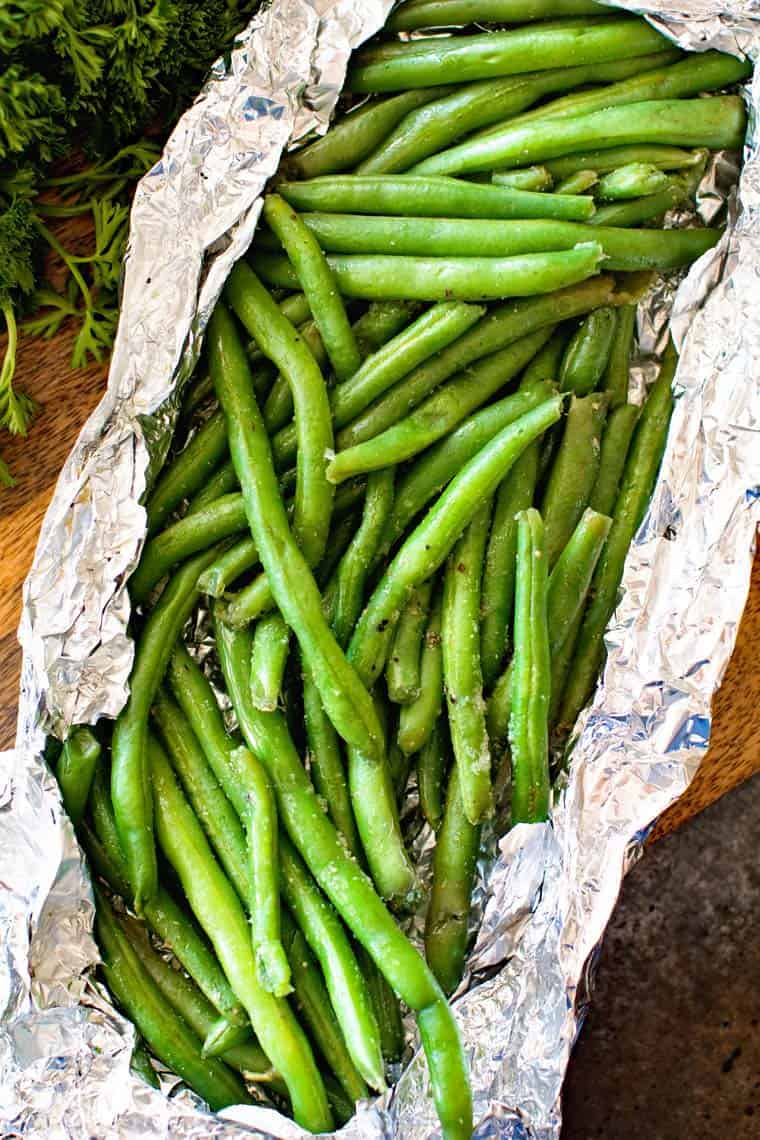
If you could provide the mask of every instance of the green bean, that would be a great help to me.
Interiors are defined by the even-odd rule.
[[[134,894],[135,907],[139,914],[158,890],[158,872],[153,834],[152,809],[145,752],[148,715],[153,700],[166,668],[173,644],[198,599],[197,578],[202,571],[219,553],[219,547],[213,547],[187,562],[173,575],[144,626],[135,648],[135,656],[130,681],[130,698],[114,724],[111,750],[112,754],[111,787],[116,824]]]
[[[133,1048],[130,1063],[130,1071],[154,1089],[160,1090],[160,1080],[151,1062],[149,1054],[141,1038],[138,1037]]]
[[[279,372],[261,408],[265,425],[270,434],[287,424],[293,415],[294,406],[292,389],[287,374]],[[309,321],[297,331],[305,346],[311,353],[320,369],[324,369],[329,361],[322,338],[315,322]]]
[[[570,333],[566,327],[559,327],[552,335],[549,340],[526,367],[522,374],[520,384],[520,390],[526,389],[541,381],[547,380],[556,381],[558,377],[561,362]]]
[[[370,474],[367,483],[367,490],[361,524],[339,564],[334,577],[334,599],[331,623],[333,631],[339,644],[345,647],[363,606],[365,585],[390,516],[394,500],[394,468],[387,467]]]
[[[517,530],[516,515],[532,506],[538,475],[539,444],[535,442],[523,452],[499,487],[484,563],[481,605],[481,661],[484,685],[489,689],[495,682],[507,653],[510,623],[514,601]]]
[[[144,907],[144,921],[169,948],[208,1000],[217,1011],[235,1024],[247,1024],[245,1013],[207,943],[195,925],[164,888],[160,887],[156,898]],[[96,774],[90,806],[92,811],[95,832],[86,835],[86,851],[98,874],[127,901],[132,896],[119,843],[107,782]]]
[[[412,758],[401,751],[395,740],[391,740],[388,747],[388,765],[399,811],[402,808],[412,766]]]
[[[376,55],[371,47],[360,51],[355,58],[347,78],[349,89],[356,92],[400,90],[448,82],[461,83],[473,80],[560,67],[569,63],[579,65],[640,56],[661,49],[666,42],[663,36],[641,20],[612,18],[596,25],[584,19],[561,21],[536,28],[520,28],[510,31],[431,41],[417,40],[392,45],[394,50],[386,48]]]
[[[216,1111],[233,1104],[246,1104],[252,1102],[241,1080],[221,1061],[202,1058],[198,1039],[164,999],[160,991],[144,969],[126,937],[116,922],[110,907],[104,896],[99,891],[96,912],[96,932],[103,956],[102,970],[109,988],[119,1004],[136,1025],[152,1052],[184,1080]]]
[[[177,521],[154,537],[146,544],[137,568],[130,579],[130,593],[135,606],[144,603],[157,583],[174,565],[224,539],[244,531],[247,526],[243,498],[240,493],[230,493],[219,498],[200,511]]]
[[[252,706],[245,672],[223,653],[223,644],[220,661],[244,738],[266,766],[277,794],[280,818],[290,838],[355,937],[360,941],[401,998],[416,1012],[434,1009],[436,1017],[425,1020],[423,1042],[431,1072],[434,1096],[446,1140],[470,1140],[472,1106],[466,1064],[456,1032],[455,1023],[430,972],[395,923],[357,863],[348,855],[336,830],[327,818],[292,742],[281,713],[259,714]],[[207,703],[215,700],[209,689]]]
[[[682,205],[687,199],[687,195],[682,185],[674,180],[666,190],[637,199],[614,203],[598,208],[589,225],[618,229],[640,225],[659,217],[672,208]],[[684,234],[691,233],[691,230],[677,231]]]
[[[343,427],[379,395],[420,364],[453,342],[485,314],[485,307],[465,305],[459,302],[441,302],[430,309],[366,360],[350,381],[337,386],[331,394],[333,420],[336,427]]]
[[[692,167],[697,161],[694,152],[675,147],[655,144],[634,144],[634,145],[582,152],[547,161],[546,168],[555,180],[565,178],[582,169],[593,169],[600,174],[606,174],[632,162],[643,162],[648,163],[662,170],[677,170]]]
[[[432,732],[416,756],[416,766],[420,805],[424,818],[433,829],[437,831],[441,825],[443,817],[443,799],[442,790],[450,757],[443,718],[439,717],[434,723]]]
[[[546,326],[480,361],[467,370],[456,375],[404,419],[375,438],[338,452],[328,466],[328,477],[337,483],[359,472],[376,469],[408,459],[424,450],[454,428],[472,411],[479,407],[521,370],[542,346],[551,334],[551,326]]]
[[[352,809],[345,767],[337,734],[324,711],[319,693],[311,677],[304,670],[303,700],[305,724],[308,744],[309,769],[317,791],[325,803],[327,812],[334,825],[343,838],[348,849],[353,855],[358,857],[360,846]]]
[[[581,195],[587,193],[600,181],[597,172],[593,170],[580,170],[569,176],[556,185],[555,192],[559,194],[576,194]]]
[[[514,125],[508,124],[498,133],[460,144],[415,166],[412,173],[422,176],[460,174],[465,172],[538,163],[594,146],[603,148],[635,143],[662,143],[671,145],[737,149],[742,145],[746,120],[743,104],[738,96],[716,96],[705,99],[646,99],[584,112],[577,111],[567,117],[549,116]],[[693,61],[690,57],[688,64],[693,73]]]
[[[279,495],[270,450],[259,411],[250,388],[250,375],[232,319],[219,305],[210,322],[210,367],[227,420],[231,453],[241,480],[249,523],[276,605],[298,638],[303,655],[315,679],[325,710],[342,737],[373,755],[382,754],[382,736],[371,699],[343,655],[322,614],[320,594],[305,559],[288,527],[286,514]],[[245,291],[250,300],[267,293],[258,286]],[[243,281],[254,276],[239,263],[228,282],[233,281],[238,270],[244,270]],[[268,310],[257,303],[257,321],[263,321]],[[317,409],[311,408],[308,413],[313,417]]]
[[[491,309],[481,321],[436,357],[417,368],[337,435],[336,443],[340,449],[345,449],[378,435],[410,413],[431,392],[459,370],[465,369],[474,362],[545,326],[580,315],[609,301],[612,297],[613,279],[607,276],[599,276],[565,290],[544,296],[507,302]]]
[[[627,78],[673,58],[673,52],[667,52],[635,59],[577,67],[570,67],[468,83],[408,114],[384,142],[357,167],[356,174],[401,173],[423,159],[444,149],[472,131],[505,121],[529,107],[547,95],[575,87],[590,81],[612,82]]]
[[[547,817],[549,805],[548,714],[551,669],[547,617],[547,557],[542,519],[538,511],[532,508],[519,514],[518,523],[514,632],[514,656],[509,734],[512,768],[512,822],[539,822]]]
[[[550,382],[544,381],[527,386],[472,415],[457,428],[427,451],[400,480],[391,517],[386,530],[382,550],[387,550],[399,539],[425,504],[447,484],[468,461],[502,429],[542,403],[555,392]]]
[[[420,681],[421,651],[433,590],[434,582],[428,581],[415,588],[400,616],[394,634],[392,646],[386,666],[386,678],[388,694],[391,701],[400,704],[410,703],[418,697],[420,692]]]
[[[593,214],[593,203],[573,197],[549,196],[502,186],[475,184],[452,178],[435,178],[387,175],[340,176],[314,179],[305,182],[280,184],[279,189],[283,197],[299,210],[367,214],[384,214],[426,217],[515,218],[556,218],[583,221]]]
[[[251,662],[251,693],[254,706],[263,711],[270,711],[278,706],[289,650],[290,631],[278,612],[262,617],[257,624],[254,632]]]
[[[387,1062],[400,1062],[404,1047],[404,1030],[399,1003],[392,989],[363,947],[359,947],[359,960],[364,972],[365,980],[372,1003],[380,1032],[383,1055]]]
[[[616,330],[616,310],[609,306],[605,306],[590,313],[570,340],[563,357],[559,376],[560,390],[573,392],[577,396],[585,396],[595,389],[604,374],[609,358]]]
[[[545,529],[544,541],[549,568],[552,568],[582,515],[593,489],[599,469],[601,437],[606,415],[608,401],[605,394],[594,394],[584,397],[572,397],[562,440],[545,489],[541,506]]]
[[[66,741],[56,767],[56,774],[64,807],[75,827],[79,824],[84,813],[101,751],[101,744],[90,728],[80,727],[73,730]]]
[[[231,460],[227,460],[220,466],[197,494],[189,502],[185,517],[189,516],[204,510],[212,503],[227,494],[238,489],[238,481]]]
[[[295,267],[304,293],[307,297],[329,359],[339,380],[346,380],[358,370],[362,360],[343,304],[337,291],[335,282],[319,245],[291,207],[277,194],[268,194],[264,201],[263,213],[266,220],[281,241],[288,256]]]
[[[144,968],[166,999],[199,1038],[203,1041],[207,1040],[217,1025],[221,1024],[216,1011],[191,979],[172,967],[152,946],[143,926],[127,916],[119,916],[117,920],[126,932],[133,950]],[[248,1035],[246,1040],[224,1052],[223,1059],[234,1068],[251,1075],[252,1079],[273,1080],[273,1075],[270,1062],[256,1041],[251,1036],[250,1026],[237,1028]]]
[[[333,255],[328,258],[342,294],[367,299],[383,299],[398,295],[424,301],[455,299],[463,301],[497,300],[509,296],[529,296],[562,288],[586,279],[594,274],[603,258],[602,246],[592,240],[580,243],[571,250],[518,255],[502,259],[486,257],[436,258],[379,255]],[[290,280],[291,269],[287,261],[274,255],[259,255],[254,264],[264,280],[274,286]]]
[[[397,742],[404,755],[410,755],[424,750],[433,735],[443,702],[443,655],[441,639],[441,622],[442,590],[438,589],[434,598],[422,646],[420,662],[420,691],[416,699],[400,709]]]
[[[475,249],[484,257],[505,257],[570,248],[589,237],[585,224],[550,220],[502,221],[445,218],[429,219],[316,213],[303,215],[303,219],[326,250],[359,254],[385,254],[433,257],[466,257]],[[615,270],[662,269],[676,268],[697,258],[718,240],[721,232],[717,229],[636,230],[595,225],[593,236],[602,247],[607,259],[605,265]],[[288,455],[295,455],[293,438]]]
[[[609,396],[611,409],[626,403],[628,397],[630,358],[636,324],[636,304],[619,306],[614,333],[602,384],[602,388]]]
[[[246,265],[238,262],[227,281],[225,291],[241,321],[290,381],[296,410],[296,428],[299,441],[294,523],[295,534],[308,562],[316,566],[324,552],[331,514],[333,493],[325,478],[325,457],[333,444],[328,398],[322,375],[313,357],[291,325],[283,318],[271,297]],[[245,370],[246,402],[251,404],[251,416],[234,432],[230,422],[230,409],[220,397],[220,402],[226,415],[231,452],[238,474],[242,436],[253,436],[253,413],[260,421],[260,414],[250,387],[250,375],[235,337],[235,352]],[[218,393],[221,385],[229,402],[232,394],[227,383],[220,383],[219,369],[211,367]],[[220,317],[216,324],[234,333],[234,325],[219,309]],[[211,339],[211,355],[216,361],[222,353],[218,337]],[[243,487],[250,524],[251,494]],[[265,569],[268,563],[259,537],[260,556]],[[240,389],[242,381],[231,386]],[[237,444],[232,445],[233,434]]]
[[[258,564],[258,552],[255,544],[249,536],[241,539],[224,552],[199,576],[198,585],[200,591],[213,597],[219,597],[225,594],[229,585],[244,573]]]
[[[668,175],[655,166],[645,163],[630,163],[606,174],[600,179],[596,192],[597,197],[604,200],[625,200],[659,192],[667,188],[671,182]]]
[[[462,978],[468,934],[468,923],[477,858],[480,842],[481,826],[470,823],[464,809],[458,767],[454,763],[449,780],[443,820],[437,835],[433,858],[433,880],[425,928],[425,952],[427,960],[445,992],[451,994]]]
[[[201,489],[227,452],[226,428],[221,413],[217,411],[211,415],[162,474],[152,491],[146,503],[149,536],[156,533],[179,503]]]
[[[493,504],[488,499],[481,505],[451,553],[445,571],[442,619],[442,632],[444,683],[452,745],[457,767],[465,813],[472,824],[478,824],[492,813],[491,759],[486,728],[480,657],[480,628],[479,621],[482,569]]]
[[[381,1091],[386,1087],[378,1027],[361,972],[342,924],[332,907],[319,890],[300,858],[287,840],[282,839],[282,884],[284,897],[311,949],[319,961],[333,1007],[354,1065],[371,1087]]]
[[[631,441],[639,416],[639,408],[631,404],[622,404],[610,412],[602,436],[599,469],[595,483],[589,499],[589,507],[602,514],[609,515],[613,513],[624,468]]]
[[[388,135],[404,117],[415,109],[445,94],[446,89],[438,87],[407,92],[366,105],[350,112],[333,124],[324,136],[286,159],[286,168],[294,177],[305,179],[351,169],[383,142]]]
[[[396,9],[385,26],[387,30],[396,32],[438,27],[459,26],[474,23],[492,22],[499,23],[517,23],[571,16],[598,16],[613,15],[616,11],[590,0],[409,0]]]
[[[604,632],[614,610],[629,546],[643,518],[653,487],[664,449],[673,405],[671,386],[677,359],[671,345],[663,361],[658,378],[652,388],[643,407],[626,462],[614,511],[612,528],[592,581],[591,600],[581,627],[560,714],[562,725],[570,728],[592,692],[602,661]]]
[[[209,935],[231,984],[245,1006],[254,1029],[265,1051],[287,1084],[296,1121],[312,1131],[329,1130],[332,1123],[322,1082],[307,1041],[286,1002],[267,993],[257,981],[250,935],[243,911],[228,881],[215,862],[198,823],[183,796],[161,751],[154,744],[151,755],[157,830],[162,849],[179,876],[190,905]]]
[[[313,1042],[322,1054],[352,1103],[368,1097],[370,1091],[352,1061],[336,1018],[317,962],[311,952],[305,938],[294,922],[286,922],[285,927],[285,942],[294,981],[296,1007],[309,1028]]]
[[[204,1057],[222,1056],[231,1049],[247,1042],[251,1037],[250,1028],[237,1026],[229,1022],[224,1018],[219,1018],[214,1023],[203,1040],[202,1053]]]
[[[347,654],[360,676],[369,684],[377,677],[384,666],[395,621],[415,586],[430,577],[445,559],[461,532],[474,516],[480,503],[491,496],[522,451],[557,420],[561,412],[561,398],[557,395],[502,430],[453,479],[424,519],[402,546],[385,572],[369,601],[355,629]]]
[[[541,166],[533,166],[513,171],[495,171],[492,175],[492,180],[495,184],[510,186],[517,189],[540,191],[551,190],[553,186],[553,180],[547,169]]]
[[[549,725],[552,732],[556,731],[559,712],[561,707],[571,663],[574,656],[580,629],[584,616],[587,600],[585,595],[573,621],[570,625],[564,642],[552,660],[551,667],[551,693],[549,707]],[[505,698],[507,703],[507,721],[509,713],[509,695]],[[496,699],[496,689],[491,699]],[[504,733],[505,739],[507,729],[505,724]]]

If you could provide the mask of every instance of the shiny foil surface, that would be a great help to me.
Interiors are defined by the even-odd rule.
[[[106,393],[63,468],[26,584],[20,635],[24,652],[17,748],[0,756],[0,1123],[3,1135],[54,1138],[303,1136],[301,1128],[266,1106],[230,1109],[214,1118],[168,1073],[158,1093],[130,1074],[133,1030],[93,979],[92,899],[86,870],[42,752],[45,734],[117,714],[126,701],[132,657],[126,582],[139,557],[146,525],[140,499],[167,452],[179,395],[197,357],[205,326],[229,269],[253,239],[263,188],[287,146],[329,122],[351,50],[383,25],[392,0],[277,0],[255,17],[226,66],[220,64],[136,192],[125,268],[121,317]],[[640,393],[654,371],[647,355],[662,350],[669,316],[681,356],[675,383],[678,397],[663,465],[651,506],[627,560],[622,598],[608,632],[608,659],[596,697],[575,728],[567,774],[547,824],[515,827],[483,856],[476,897],[477,936],[455,1007],[471,1062],[477,1136],[548,1140],[559,1136],[561,1083],[588,996],[594,956],[625,874],[654,820],[688,785],[708,746],[711,702],[730,655],[747,593],[760,498],[760,161],[754,144],[760,74],[746,92],[753,114],[738,194],[730,194],[728,232],[682,281],[662,280],[638,307],[642,362],[634,371],[633,391]],[[656,5],[620,4],[645,13],[682,47],[758,55],[760,6],[756,0],[664,0]],[[439,1134],[423,1060],[418,1053],[386,1096],[366,1104],[340,1134],[359,1140],[383,1137],[427,1138]],[[731,168],[725,156],[713,162],[701,188],[699,211],[706,218],[723,206]],[[413,841],[424,867],[429,861],[431,837],[423,830]]]

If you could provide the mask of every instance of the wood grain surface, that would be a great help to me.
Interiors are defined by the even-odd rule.
[[[106,365],[94,366],[75,372],[70,367],[72,332],[64,330],[54,341],[29,343],[22,339],[18,365],[18,384],[38,401],[42,409],[26,440],[12,440],[3,432],[1,450],[18,481],[15,489],[0,491],[0,682],[3,698],[0,707],[0,748],[12,746],[15,728],[20,652],[16,639],[21,587],[33,555],[39,527],[61,466],[87,417],[98,401],[105,385]],[[760,556],[755,561],[751,591],[738,637],[737,647],[716,700],[713,739],[704,763],[687,793],[659,820],[654,837],[668,833],[760,768],[760,670],[757,663],[757,646],[760,641]]]

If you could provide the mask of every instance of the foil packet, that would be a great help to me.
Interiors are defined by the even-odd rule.
[[[326,127],[340,92],[350,52],[383,25],[392,0],[276,0],[253,19],[227,63],[220,62],[135,195],[124,275],[121,317],[105,396],[85,426],[60,475],[24,589],[20,634],[23,662],[16,749],[0,755],[0,1121],[3,1134],[36,1137],[302,1137],[303,1130],[269,1107],[236,1107],[211,1117],[193,1094],[166,1074],[159,1093],[131,1075],[129,1065],[135,1033],[92,977],[98,954],[92,935],[93,903],[87,872],[43,753],[45,735],[116,715],[126,702],[132,658],[126,584],[145,539],[145,512],[139,500],[165,457],[182,390],[196,360],[206,324],[228,272],[253,239],[264,185],[288,146]],[[760,73],[745,91],[752,115],[739,189],[730,193],[727,233],[680,283],[668,277],[638,307],[642,359],[633,390],[641,391],[669,324],[680,352],[676,407],[655,496],[627,559],[623,595],[607,634],[608,658],[596,696],[575,727],[567,773],[547,824],[514,827],[483,862],[477,893],[478,934],[454,1005],[471,1065],[477,1137],[554,1140],[560,1135],[562,1079],[588,998],[595,953],[626,873],[656,817],[686,789],[708,746],[711,700],[727,664],[747,594],[760,502],[760,325],[757,276],[760,263],[760,164],[755,133]],[[686,49],[714,48],[758,59],[760,21],[757,0],[689,0],[687,14],[677,2],[628,3]],[[428,1138],[439,1134],[424,1060],[418,1051],[388,1094],[363,1105],[340,1134],[358,1140],[383,1137]],[[725,203],[726,165],[719,157],[701,187],[700,210],[710,216]],[[414,842],[424,862],[431,845],[423,833]]]

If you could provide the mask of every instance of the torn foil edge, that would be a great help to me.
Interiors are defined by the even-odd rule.
[[[258,197],[288,140],[325,125],[340,90],[350,49],[381,25],[391,4],[278,0],[254,19],[227,69],[221,64],[136,194],[124,286],[123,310],[106,396],[86,425],[60,477],[25,588],[21,634],[24,656],[17,751],[3,756],[0,798],[6,822],[0,854],[0,920],[4,934],[0,987],[4,1013],[0,1035],[0,1120],[31,1135],[110,1136],[302,1136],[300,1128],[269,1109],[238,1109],[210,1118],[186,1089],[167,1099],[129,1074],[132,1031],[86,976],[97,955],[90,935],[92,904],[85,873],[53,780],[40,758],[44,729],[115,715],[123,705],[132,657],[125,582],[139,554],[146,516],[138,504],[150,468],[163,458],[176,402],[169,396],[191,372],[206,321],[229,268],[250,242],[258,214]],[[626,869],[635,858],[650,824],[688,785],[708,743],[711,699],[730,655],[747,591],[758,508],[760,395],[753,373],[760,333],[755,312],[760,164],[752,142],[740,185],[741,214],[729,234],[694,267],[676,296],[671,324],[682,354],[676,380],[679,398],[652,506],[627,561],[623,597],[608,634],[609,655],[602,684],[576,730],[569,778],[548,825],[520,826],[503,838],[469,968],[476,983],[455,1004],[471,1062],[478,1136],[556,1138],[560,1125],[559,1092],[586,997],[588,972]],[[755,5],[691,0],[688,20],[673,3],[647,7],[649,18],[685,47],[757,54]],[[341,1135],[427,1137],[437,1134],[424,1063],[418,1055],[389,1095],[362,1108]],[[667,289],[639,317],[647,331],[663,329]],[[754,78],[751,105],[758,107],[758,78]]]

